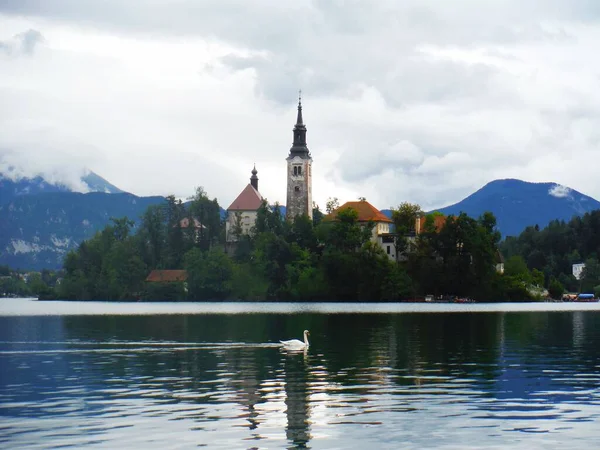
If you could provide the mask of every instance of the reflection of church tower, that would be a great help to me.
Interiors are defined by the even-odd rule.
[[[307,378],[305,362],[306,355],[294,354],[287,355],[285,363],[285,385],[286,401],[285,399],[287,421],[286,436],[289,442],[293,444],[295,448],[307,448],[307,443],[311,440],[309,419],[310,415],[308,379]]]
[[[287,200],[286,204],[287,212],[286,214],[288,219],[293,219],[298,216],[305,215],[312,219],[312,159],[306,143],[306,127],[303,122],[302,111],[301,98],[299,98],[297,120],[293,132],[294,137],[293,142],[287,161]]]

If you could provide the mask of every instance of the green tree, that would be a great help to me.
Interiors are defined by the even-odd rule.
[[[228,298],[232,291],[232,279],[234,271],[234,265],[230,258],[220,249],[215,247],[210,249],[208,252],[204,252],[197,248],[191,250],[184,256],[184,265],[188,275],[188,297],[192,300],[223,300]]]
[[[585,266],[581,275],[581,292],[593,292],[595,286],[600,285],[600,263],[594,258],[590,258],[585,261]]]
[[[328,198],[327,202],[326,203],[326,212],[327,214],[331,214],[340,207],[339,202],[339,201],[337,197],[333,197],[335,198]]]
[[[531,274],[523,257],[518,255],[515,255],[507,260],[505,263],[505,267],[504,272],[506,276],[514,277],[525,283],[530,284],[532,280],[531,278]]]
[[[565,291],[564,287],[557,279],[553,278],[552,278],[549,284],[548,291],[549,294],[551,298],[556,299],[561,299]]]
[[[392,208],[392,219],[396,232],[400,235],[407,235],[415,232],[416,220],[422,213],[420,205],[407,202],[402,202],[396,209]]]
[[[191,215],[198,220],[203,226],[199,231],[199,244],[202,249],[206,250],[215,244],[224,242],[224,223],[221,219],[221,209],[216,198],[210,199],[203,187],[197,187],[195,195],[191,198],[190,211]]]
[[[532,284],[538,287],[543,287],[545,284],[545,278],[544,273],[539,270],[534,268],[531,272],[531,276]]]

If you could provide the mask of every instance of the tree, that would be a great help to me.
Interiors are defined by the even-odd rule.
[[[504,274],[507,276],[511,276],[516,278],[526,283],[531,283],[531,275],[524,259],[520,255],[516,255],[506,260],[505,265]]]
[[[163,208],[159,205],[151,205],[145,212],[142,217],[142,221],[140,229],[137,236],[142,248],[142,257],[147,265],[152,269],[159,268],[162,262],[166,249],[167,244],[166,235],[166,226],[163,219]]]
[[[192,300],[223,300],[229,297],[232,291],[232,280],[234,269],[233,261],[221,250],[217,248],[213,248],[206,252],[195,248],[186,253],[184,260],[184,266],[188,274],[188,298]]]
[[[420,205],[407,202],[403,202],[396,209],[392,208],[392,220],[394,224],[397,235],[406,235],[415,232],[416,219],[422,214],[422,211]]]
[[[340,207],[339,202],[339,201],[337,197],[332,197],[334,198],[329,197],[326,203],[326,212],[327,214],[331,214]]]
[[[600,285],[600,263],[594,258],[590,258],[586,260],[584,268],[581,275],[581,292],[593,292],[595,286]]]
[[[314,202],[313,203],[313,211],[312,209],[313,215],[313,224],[314,226],[318,226],[321,222],[324,216],[323,212],[320,209],[318,205]]]
[[[221,209],[216,198],[210,200],[206,192],[203,187],[197,187],[195,195],[190,198],[191,202],[189,207],[191,216],[197,219],[202,225],[199,231],[199,244],[202,249],[206,250],[212,245],[222,241],[224,224],[221,219]]]
[[[532,284],[538,287],[543,287],[545,284],[545,278],[544,273],[539,270],[534,268],[531,272],[531,274]]]
[[[549,284],[548,291],[549,294],[551,298],[556,299],[561,299],[563,294],[565,290],[563,285],[556,279],[552,278]]]

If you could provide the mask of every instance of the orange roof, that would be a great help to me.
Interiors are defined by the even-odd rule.
[[[262,203],[262,198],[258,191],[249,183],[244,189],[232,203],[227,210],[255,211],[259,209]]]
[[[152,270],[146,279],[147,282],[181,282],[187,280],[187,272],[184,270]]]
[[[448,216],[444,216],[436,215],[434,216],[433,217],[433,223],[435,231],[439,232],[445,225]],[[427,217],[428,216],[421,216],[417,219],[419,220],[419,228],[421,232],[424,230],[425,224]]]
[[[392,220],[387,217],[368,202],[364,200],[360,201],[353,201],[347,202],[325,217],[326,220],[335,220],[339,211],[351,208],[358,212],[358,221],[361,222],[370,222],[368,221],[379,222],[392,223]]]

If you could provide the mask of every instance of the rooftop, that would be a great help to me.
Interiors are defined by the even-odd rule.
[[[187,280],[187,272],[184,270],[152,270],[146,279],[147,282],[182,282]]]
[[[345,203],[334,211],[326,216],[325,217],[326,220],[335,220],[340,211],[351,208],[358,212],[358,221],[361,222],[370,222],[368,221],[391,223],[393,221],[364,199],[359,201],[350,201]]]
[[[244,189],[232,203],[227,210],[249,211],[253,211],[258,210],[262,203],[262,198],[259,192],[249,183]]]

